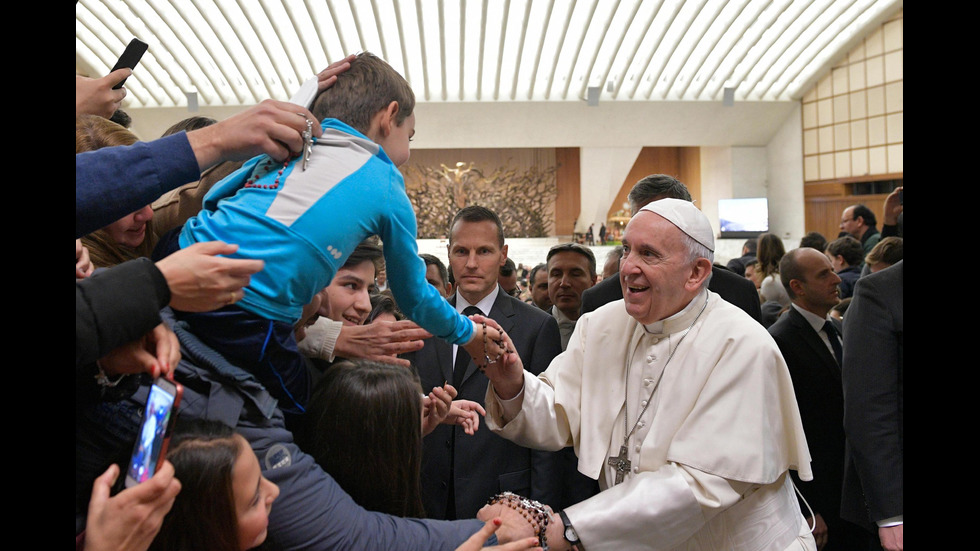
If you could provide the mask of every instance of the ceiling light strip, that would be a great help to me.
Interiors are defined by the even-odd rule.
[[[681,56],[674,56],[668,65],[670,74],[668,85],[662,92],[662,99],[686,100],[691,98],[685,97],[687,90],[694,81],[702,67],[706,56],[714,48],[721,36],[721,32],[716,25],[725,8],[731,4],[725,0],[709,0],[699,13],[692,28],[699,28],[696,40],[691,32],[686,32],[681,44],[686,44],[685,53]]]
[[[579,56],[582,50],[583,44],[594,17],[598,2],[598,0],[593,0],[590,8],[586,10],[587,15],[577,37],[577,44],[571,49],[572,53],[572,59],[567,72],[568,76],[559,99],[564,100],[568,99],[568,91],[574,76],[575,69],[577,66]],[[576,3],[573,12],[582,4]],[[582,99],[579,95],[578,99]]]
[[[292,19],[288,17],[283,2],[278,3],[261,3],[264,19],[270,23],[275,31],[276,41],[268,40],[272,47],[265,47],[268,53],[278,76],[282,91],[268,97],[281,100],[289,98],[301,85],[304,80],[312,75],[308,59],[305,52],[300,45],[301,40],[298,36],[298,32]]]
[[[376,0],[371,2],[372,11],[375,23],[376,30],[381,47],[380,56],[391,64],[385,30],[382,21],[382,17],[379,6],[380,2]]]
[[[637,65],[638,70],[634,85],[630,89],[627,99],[634,99],[638,90],[648,75],[651,65],[669,27],[669,22],[673,19],[679,7],[676,1],[666,0],[658,6],[647,29],[652,28],[652,32],[648,31],[641,41],[638,51],[644,50],[648,52],[644,61]],[[649,43],[645,48],[644,45],[649,39]],[[667,24],[662,23],[666,20]]]
[[[793,59],[785,61],[785,69],[773,81],[767,90],[766,97],[780,99],[784,98],[784,93],[789,84],[798,79],[801,73],[812,67],[812,71],[822,71],[828,68],[817,64],[815,60],[819,54],[829,48],[832,42],[837,41],[846,42],[851,35],[856,20],[864,13],[867,8],[866,2],[857,2],[833,16],[832,20],[828,21],[825,32],[820,32],[809,38],[809,44]]]
[[[612,8],[607,11],[607,15],[604,20],[601,27],[601,31],[591,25],[595,22],[595,12],[593,12],[593,17],[590,23],[590,30],[596,29],[599,35],[598,41],[596,40],[592,49],[592,55],[586,57],[587,67],[584,73],[582,84],[576,97],[582,99],[586,99],[587,89],[593,82],[592,75],[601,48],[608,34],[609,29],[618,9],[621,4],[621,0],[616,0],[616,4]],[[604,89],[604,80],[599,80],[600,89]],[[607,62],[606,72],[609,66]],[[608,6],[607,2],[604,6]]]
[[[428,72],[425,33],[423,14],[423,8],[421,4],[421,0],[416,0],[415,4],[416,10],[416,20],[419,38],[418,42],[421,49],[421,66],[422,70],[421,81],[423,85],[423,97],[425,101],[430,101],[430,90]]]
[[[607,60],[606,67],[599,80],[600,86],[604,87],[609,78],[614,66],[623,64],[621,60],[621,50],[628,32],[638,12],[642,2],[634,1],[629,14],[625,19],[618,37],[615,41],[615,45],[608,49],[609,55],[603,59]],[[623,79],[619,78],[619,83],[615,84],[613,91],[608,95],[614,99]],[[627,58],[625,65],[627,66],[631,58]],[[601,49],[596,52],[602,52]]]
[[[459,59],[458,82],[458,94],[457,99],[461,101],[465,99],[465,88],[464,84],[465,78],[465,59],[466,29],[465,23],[466,21],[466,9],[464,0],[459,0],[458,8],[459,14],[459,42],[458,53]]]
[[[654,8],[650,9],[649,5],[653,3],[638,1],[637,5],[649,10],[648,16],[644,18],[643,23],[636,25],[636,13],[631,17],[631,21],[624,31],[623,44],[627,35],[631,35],[636,38],[631,41],[633,47],[623,49],[622,43],[618,48],[613,59],[615,64],[621,68],[621,76],[616,83],[612,95],[613,99],[618,99],[619,95],[630,76],[630,68],[637,62],[636,57],[662,3],[658,2]],[[642,74],[634,75],[637,81],[642,80]]]
[[[692,25],[694,20],[705,4],[706,0],[693,0],[689,1],[676,1],[677,9],[672,13],[663,38],[653,59],[653,64],[648,68],[649,86],[643,98],[648,101],[652,99],[655,91],[661,84],[662,79],[666,78],[665,72],[668,62],[676,55],[680,55],[677,51],[685,34]]]
[[[328,64],[325,51],[318,47],[318,41],[308,35],[316,33],[311,26],[312,22],[312,16],[305,5],[297,0],[285,0],[283,3],[284,9],[290,22],[297,41],[296,47],[302,51],[302,55],[293,54],[289,56],[292,61],[292,67],[301,85],[305,80],[316,74]],[[291,90],[287,92],[291,95],[297,90]]]
[[[551,69],[547,81],[545,89],[544,99],[548,101],[551,97],[551,92],[554,81],[557,74],[560,57],[563,50],[562,46],[567,38],[567,34],[570,28],[572,16],[574,12],[574,7],[567,9],[565,20],[562,26],[560,35],[555,43],[556,45],[552,61],[550,65]]]
[[[765,99],[772,83],[785,68],[790,58],[795,59],[809,45],[816,33],[826,28],[839,11],[835,7],[846,3],[850,5],[854,0],[822,0],[813,4],[802,12],[775,42],[771,50],[762,56],[751,88],[746,91],[746,98],[758,100]]]
[[[554,4],[554,0],[545,1],[546,7],[546,14],[541,20],[541,30],[537,44],[532,50],[533,56],[533,65],[530,72],[530,79],[527,88],[526,100],[531,100],[534,96],[535,85],[537,81],[541,58],[543,57],[543,48],[553,12]],[[529,26],[532,21],[527,21]]]
[[[476,96],[477,101],[482,100],[482,93],[483,89],[482,82],[484,57],[484,53],[486,48],[485,40],[487,21],[488,0],[482,0],[480,26],[480,33],[478,42],[479,46],[478,62],[476,68],[477,77]]]
[[[832,41],[817,52],[812,61],[799,71],[795,79],[787,84],[787,88],[781,92],[784,96],[795,99],[801,98],[843,55],[847,55],[852,49],[863,41],[865,36],[884,23],[902,6],[902,0],[887,2],[868,0],[860,13],[846,29],[833,37]]]
[[[187,82],[176,82],[184,96],[178,104],[186,103],[186,92],[198,92],[200,104],[209,105],[217,103],[219,98],[222,103],[226,104],[232,95],[225,90],[223,95],[214,82],[215,78],[211,73],[218,68],[207,46],[207,39],[200,34],[212,32],[210,28],[195,26],[192,22],[202,20],[201,14],[194,5],[189,3],[177,3],[156,7],[174,35],[182,37],[176,41],[195,63],[183,62],[183,55],[174,56]],[[171,71],[170,76],[174,78],[176,73]],[[168,10],[174,10],[171,15]],[[214,70],[209,70],[212,65]]]
[[[792,0],[777,0],[761,14],[762,16],[753,26],[754,30],[761,33],[732,71],[732,75],[729,80],[740,84],[735,92],[735,100],[745,100],[754,82],[758,78],[756,68],[765,54],[774,44],[780,36],[784,32],[806,7],[806,3]],[[715,84],[720,90],[724,85]]]
[[[190,5],[180,4],[176,7],[184,20],[194,27],[196,22],[204,21],[209,22],[206,26],[208,33],[198,32],[197,36],[207,58],[207,62],[202,64],[201,71],[207,82],[204,86],[196,85],[196,90],[185,90],[185,92],[197,91],[203,99],[205,105],[226,105],[243,104],[247,97],[236,83],[241,80],[237,65],[222,41],[222,36],[227,30],[227,21],[221,18],[222,28],[210,24],[220,13],[212,0],[194,0]]]
[[[216,45],[211,55],[219,69],[227,79],[228,84],[237,97],[239,104],[257,103],[263,96],[264,89],[260,90],[255,78],[249,78],[249,75],[257,75],[259,71],[250,58],[244,48],[236,26],[231,24],[231,19],[224,5],[213,0],[209,9],[201,9],[205,0],[200,0],[199,10],[215,36],[221,48],[220,54]]]
[[[508,97],[509,100],[516,100],[517,94],[517,90],[522,63],[524,50],[524,46],[528,28],[530,24],[529,18],[532,5],[532,0],[525,0],[525,7],[523,16],[519,22],[521,27],[520,32],[520,37],[517,44],[514,62],[513,79],[510,93]]]
[[[447,63],[446,48],[446,33],[441,29],[445,29],[445,15],[443,6],[443,2],[437,2],[439,26],[440,31],[439,36],[441,79],[441,93],[440,97],[442,101],[446,101],[447,97],[447,78],[446,67]]]
[[[284,89],[286,78],[277,60],[284,56],[281,46],[275,34],[262,29],[268,29],[269,18],[264,6],[259,7],[257,3],[242,3],[244,18],[254,36],[252,43],[242,42],[258,65],[262,83],[266,89],[264,94],[258,97],[258,102],[268,98],[288,98],[290,93]]]
[[[224,0],[215,0],[215,5],[224,21],[210,22],[213,29],[219,26],[230,31],[222,34],[221,40],[227,51],[229,56],[235,63],[239,70],[242,82],[252,96],[242,103],[258,103],[263,100],[270,97],[269,89],[262,76],[264,71],[259,62],[264,58],[268,62],[263,49],[260,56],[255,53],[257,40],[254,31],[238,3]]]
[[[403,62],[403,77],[410,83],[414,82],[408,56],[407,47],[406,34],[402,20],[401,6],[399,0],[393,0],[393,13],[394,11],[400,49]]]
[[[716,25],[725,28],[720,37],[701,64],[700,79],[696,76],[693,88],[689,88],[684,92],[691,100],[717,100],[711,93],[705,94],[705,90],[711,90],[710,83],[718,83],[718,88],[724,87],[732,69],[751,44],[747,38],[746,43],[740,44],[740,38],[746,38],[746,32],[750,30],[753,24],[767,4],[769,0],[752,0],[728,11],[731,17],[721,21],[716,21]],[[735,60],[724,72],[721,68],[727,56],[732,56]],[[755,33],[756,40],[760,33]]]

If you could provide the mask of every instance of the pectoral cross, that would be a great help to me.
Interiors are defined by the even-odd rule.
[[[609,457],[607,464],[616,469],[616,476],[614,485],[623,482],[626,474],[630,471],[631,462],[627,458],[627,448],[624,444],[620,449],[619,455]]]
[[[304,143],[301,162],[302,164],[302,169],[304,172],[307,168],[310,156],[312,152],[313,139],[312,130],[312,121],[306,119],[306,130],[302,131],[302,136]]]

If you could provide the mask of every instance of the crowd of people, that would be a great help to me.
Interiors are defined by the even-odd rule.
[[[844,210],[838,239],[787,251],[781,239],[769,233],[749,242],[727,266],[715,261],[714,233],[683,183],[662,173],[642,178],[628,195],[632,218],[608,258],[596,259],[592,225],[584,243],[559,243],[533,268],[513,264],[499,216],[483,206],[463,206],[450,221],[446,257],[417,253],[415,215],[398,168],[408,160],[415,125],[414,94],[404,79],[381,59],[364,52],[332,64],[317,75],[317,93],[308,106],[269,100],[222,121],[194,117],[177,123],[156,141],[142,141],[114,121],[127,90],[112,87],[132,73],[125,68],[98,79],[76,77],[76,548],[81,549],[438,549],[471,551],[489,545],[501,549],[902,549],[902,188],[888,197],[881,233],[871,210],[859,204]],[[157,376],[176,380],[184,389],[168,451],[150,480],[124,489],[116,481],[137,436],[150,385]],[[841,320],[833,315],[843,298],[851,301]]]

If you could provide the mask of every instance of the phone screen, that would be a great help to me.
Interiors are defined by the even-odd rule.
[[[145,481],[152,477],[155,471],[163,449],[167,431],[174,408],[176,397],[176,390],[167,390],[155,382],[150,388],[149,395],[143,416],[143,420],[130,462],[127,474],[127,485],[137,484]],[[177,386],[172,383],[164,381],[170,385]]]

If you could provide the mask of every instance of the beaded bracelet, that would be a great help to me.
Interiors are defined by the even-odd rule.
[[[97,368],[97,372],[94,377],[97,383],[100,387],[111,388],[115,387],[126,378],[126,374],[120,374],[115,376],[115,380],[110,379],[110,377],[105,371],[98,360],[96,363]]]
[[[538,539],[540,546],[544,551],[548,551],[547,538],[547,528],[551,519],[552,511],[550,507],[532,499],[526,498],[512,492],[506,491],[493,496],[488,502],[489,505],[499,504],[504,505],[519,512],[532,526]]]

